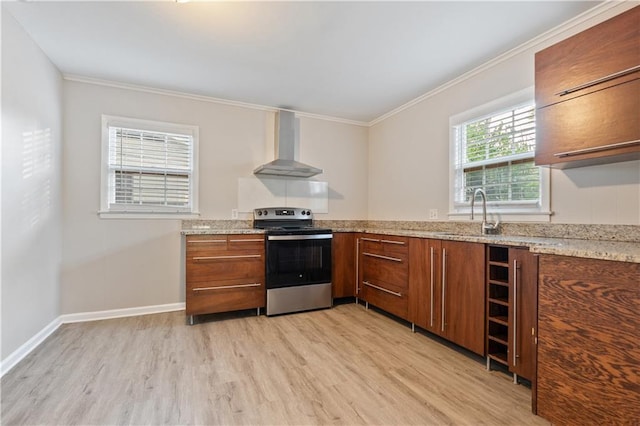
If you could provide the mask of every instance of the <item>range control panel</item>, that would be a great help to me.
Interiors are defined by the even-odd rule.
[[[276,208],[272,207],[260,208],[254,209],[254,219],[261,220],[267,219],[268,220],[308,220],[313,218],[313,215],[310,209],[283,207]]]

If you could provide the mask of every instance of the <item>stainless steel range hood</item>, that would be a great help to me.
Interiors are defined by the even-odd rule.
[[[307,178],[322,173],[322,169],[316,168],[300,162],[296,161],[296,151],[299,145],[299,132],[294,112],[281,110],[276,113],[276,128],[275,143],[276,159],[268,163],[262,165],[256,168],[253,173],[256,175],[270,175],[294,177],[303,177]]]

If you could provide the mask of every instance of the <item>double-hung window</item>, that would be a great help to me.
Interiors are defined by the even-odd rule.
[[[196,159],[199,127],[102,115],[102,178],[101,215],[107,216],[129,214],[142,217],[153,216],[188,216],[197,213],[197,163]]]
[[[476,188],[482,188],[486,194],[488,211],[501,215],[525,215],[548,214],[548,171],[534,165],[535,143],[535,106],[532,97],[525,96],[524,92],[519,93],[452,118],[451,138],[452,144],[451,215],[460,214],[468,214],[472,197]]]

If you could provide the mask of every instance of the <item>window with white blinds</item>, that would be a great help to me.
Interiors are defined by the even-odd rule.
[[[522,100],[508,104],[508,97],[466,113],[452,120],[452,177],[451,184],[452,214],[468,212],[474,191],[478,188],[483,188],[487,196],[488,210],[492,212],[507,212],[517,214],[541,212],[548,208],[546,175],[534,164],[535,144],[535,105],[532,99]],[[517,98],[523,98],[522,93],[518,93]]]
[[[194,213],[196,209],[196,178],[195,157],[198,129],[193,126],[187,126],[118,117],[103,116],[103,189],[102,212],[163,214],[182,213]]]
[[[535,142],[535,106],[531,103],[458,125],[456,131],[458,149],[456,161],[456,203],[469,204],[475,188],[484,188],[488,204],[537,204],[540,199],[540,170],[534,164]]]

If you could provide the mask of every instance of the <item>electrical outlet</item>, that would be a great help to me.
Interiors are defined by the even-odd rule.
[[[438,209],[430,209],[429,212],[429,219],[438,219]]]
[[[234,219],[238,219],[238,210],[236,209],[232,209],[231,212],[231,218]]]

